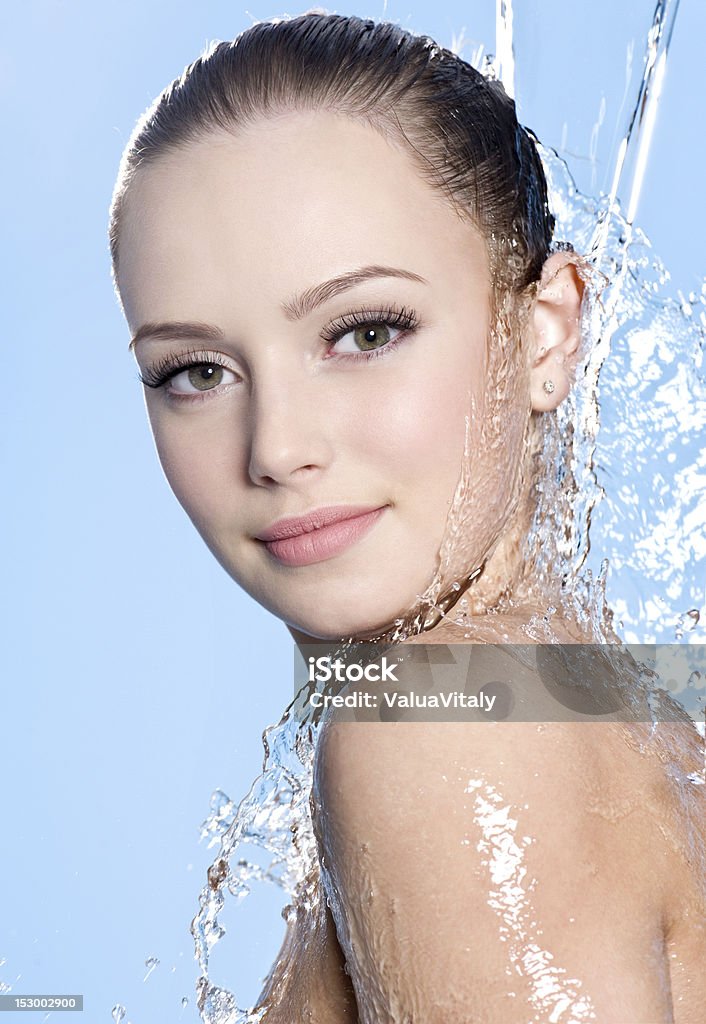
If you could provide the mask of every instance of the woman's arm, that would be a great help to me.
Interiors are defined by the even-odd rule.
[[[339,722],[326,725],[317,752],[315,796],[319,809],[317,828],[345,924],[340,933],[357,997],[361,1024],[398,1024],[399,1020],[436,1024],[525,1024],[528,1019],[620,1024],[673,1022],[667,943],[674,882],[684,876],[678,848],[663,836],[662,791],[653,765],[623,741],[622,726],[605,723],[392,723]]]

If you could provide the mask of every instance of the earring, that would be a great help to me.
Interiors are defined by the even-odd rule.
[[[555,388],[555,384],[550,378],[544,381],[542,386],[544,391],[548,394],[554,393]]]

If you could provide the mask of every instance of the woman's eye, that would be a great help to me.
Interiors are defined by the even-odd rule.
[[[235,381],[236,377],[234,372],[218,364],[204,363],[192,366],[174,375],[169,382],[170,391],[180,394],[191,394],[213,390],[221,384]]]
[[[330,348],[338,354],[353,354],[357,352],[375,350],[383,347],[392,341],[391,330],[400,330],[383,323],[368,323],[359,325],[343,334]]]

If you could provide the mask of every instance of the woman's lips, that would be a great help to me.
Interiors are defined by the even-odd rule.
[[[270,554],[283,564],[289,566],[303,566],[332,558],[357,542],[375,523],[387,506],[377,508],[335,507],[320,509],[297,519],[283,520],[264,531],[258,537]]]

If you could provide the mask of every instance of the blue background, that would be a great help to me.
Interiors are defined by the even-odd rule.
[[[305,11],[228,3],[28,0],[5,4],[0,18],[0,101],[3,130],[2,189],[2,327],[6,371],[0,444],[2,467],[3,602],[0,674],[2,821],[0,893],[0,978],[16,993],[84,993],[86,1022],[111,1021],[111,1007],[122,1002],[132,1023],[195,1020],[193,943],[188,929],[214,850],[199,842],[199,828],[216,787],[240,800],[261,767],[261,730],[278,719],[291,695],[291,643],[286,628],[243,594],[212,558],[167,487],[154,452],[127,335],[111,286],[106,235],[108,205],[122,149],[136,119],[156,94],[213,39],[231,38],[254,20]],[[626,49],[634,42],[633,69],[641,73],[644,41],[655,2],[533,2],[516,12],[519,115],[545,143],[561,150],[584,191],[608,188],[617,141],[636,97],[636,79],[626,76]],[[706,5],[682,0],[638,221],[671,272],[674,290],[700,290],[705,268],[703,186]],[[397,21],[446,45],[465,28],[463,56],[494,49],[494,2],[352,5],[340,11]],[[247,915],[248,941],[229,933],[219,946],[218,981],[250,1000],[273,956],[283,927],[274,908],[264,903],[260,921]],[[590,137],[604,98],[605,113],[593,161]],[[144,961],[152,955],[161,961],[146,982]]]

